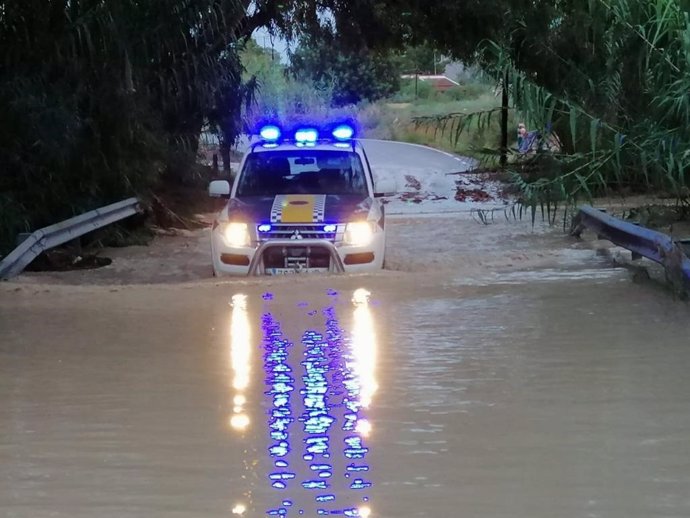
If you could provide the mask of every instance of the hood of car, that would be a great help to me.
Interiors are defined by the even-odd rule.
[[[228,218],[232,220],[239,220],[257,223],[293,223],[298,224],[321,223],[337,223],[346,222],[368,214],[371,209],[373,202],[372,198],[355,195],[327,195],[291,194],[266,197],[244,197],[231,199],[228,204]]]

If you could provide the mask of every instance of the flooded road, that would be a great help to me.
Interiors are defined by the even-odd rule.
[[[608,268],[592,251],[554,248],[530,268],[512,267],[519,260],[477,253],[466,268],[456,256],[453,271],[386,272],[370,276],[278,279],[178,285],[120,286],[1,285],[0,291],[0,516],[11,518],[309,516],[552,518],[557,517],[690,517],[690,326],[686,307],[658,288],[631,283],[627,272]]]

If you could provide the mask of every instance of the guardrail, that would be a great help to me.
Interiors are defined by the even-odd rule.
[[[681,245],[666,234],[618,219],[590,206],[580,206],[578,214],[574,217],[572,235],[579,237],[585,228],[594,231],[597,235],[631,251],[633,260],[644,257],[664,266],[666,277],[678,294],[687,297],[690,292],[690,259],[685,254]]]
[[[44,251],[68,242],[94,230],[141,212],[141,207],[138,198],[131,198],[106,206],[35,231],[0,262],[0,279],[8,279],[19,274],[37,257]]]

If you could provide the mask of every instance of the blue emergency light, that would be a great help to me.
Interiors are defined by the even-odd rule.
[[[317,129],[312,128],[299,128],[295,133],[295,141],[299,143],[307,144],[308,143],[316,143],[318,139],[319,134]]]
[[[269,125],[261,128],[260,135],[262,139],[268,142],[275,142],[279,140],[281,136],[281,129],[274,125]]]
[[[342,124],[335,128],[332,133],[333,137],[338,140],[343,141],[352,139],[354,135],[354,128],[346,124]]]

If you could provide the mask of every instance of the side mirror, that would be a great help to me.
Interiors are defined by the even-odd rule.
[[[397,193],[397,186],[395,180],[391,179],[383,179],[375,183],[375,188],[374,197],[378,198],[382,197],[393,196]]]
[[[229,197],[230,195],[230,185],[228,181],[222,180],[212,181],[209,185],[208,192],[210,197],[218,198]]]

